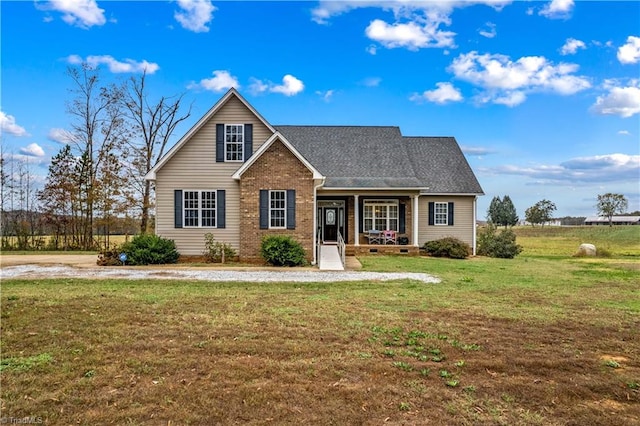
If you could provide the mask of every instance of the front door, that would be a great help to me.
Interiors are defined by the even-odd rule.
[[[331,207],[324,207],[324,220],[323,231],[324,241],[337,242],[338,222],[338,209]]]

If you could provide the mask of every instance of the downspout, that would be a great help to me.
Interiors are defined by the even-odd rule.
[[[476,255],[476,251],[477,229],[477,217],[476,219],[477,211],[477,196],[474,196],[473,207],[473,239],[472,237],[473,245],[473,251],[472,251],[474,256]]]
[[[312,265],[316,265],[318,261],[317,256],[317,214],[317,189],[321,187],[325,184],[326,177],[322,177],[321,182],[317,185],[314,186],[313,211],[313,258]]]

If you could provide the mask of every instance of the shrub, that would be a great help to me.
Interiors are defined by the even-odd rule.
[[[522,252],[522,246],[516,244],[516,234],[509,228],[498,233],[496,227],[492,225],[489,225],[478,233],[478,254],[480,255],[498,258],[505,258],[509,259],[513,258]]]
[[[179,257],[174,241],[150,234],[141,234],[136,236],[129,242],[122,245],[122,250],[127,256],[127,263],[133,265],[163,264],[176,263]]]
[[[304,265],[307,263],[304,250],[300,243],[296,241],[290,236],[276,236],[278,235],[264,237],[261,244],[261,255],[265,260],[267,262],[275,266],[297,266]]]
[[[206,233],[204,237],[205,239],[205,249],[203,254],[207,262],[218,263],[225,263],[225,261],[232,260],[237,257],[236,251],[227,243],[217,241],[216,242],[212,233]]]
[[[445,257],[457,259],[463,259],[469,256],[472,252],[471,248],[468,244],[456,238],[451,237],[447,237],[437,240],[429,241],[424,244],[424,248],[429,255],[436,257]]]

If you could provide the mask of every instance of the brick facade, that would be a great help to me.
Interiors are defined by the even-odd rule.
[[[281,141],[277,140],[242,174],[240,182],[240,247],[239,256],[241,261],[252,262],[261,262],[260,249],[262,238],[267,235],[290,235],[303,246],[307,254],[307,260],[311,262],[313,258],[313,240],[314,228],[313,223],[314,195],[313,190],[314,184],[313,175]],[[296,193],[296,229],[260,229],[259,192],[264,189],[269,190],[287,190],[294,189]]]

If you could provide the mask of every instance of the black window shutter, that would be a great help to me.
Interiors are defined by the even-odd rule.
[[[260,218],[260,229],[269,229],[269,190],[260,190],[259,204]]]
[[[216,162],[225,162],[224,141],[224,124],[216,124]]]
[[[406,206],[404,203],[400,203],[399,206],[399,219],[398,232],[403,235],[406,231]]]
[[[433,226],[435,223],[435,203],[433,202],[429,202],[428,205],[428,225]]]
[[[253,124],[244,124],[244,161],[247,161],[253,153]]]
[[[448,225],[450,226],[454,226],[454,204],[453,202],[449,202],[448,205]]]
[[[361,200],[359,200],[358,211],[359,211],[359,215],[358,219],[359,223],[359,230],[362,234],[364,231],[364,219],[363,221],[364,215],[364,211],[363,213],[364,207],[364,202]],[[357,235],[356,238],[358,237]]]
[[[286,190],[286,201],[287,211],[286,213],[287,229],[295,229],[296,225],[295,216],[295,190]]]
[[[174,228],[183,228],[183,203],[182,190],[174,190]]]
[[[217,228],[226,228],[226,201],[225,197],[226,193],[225,190],[217,190],[216,197],[216,224]]]

